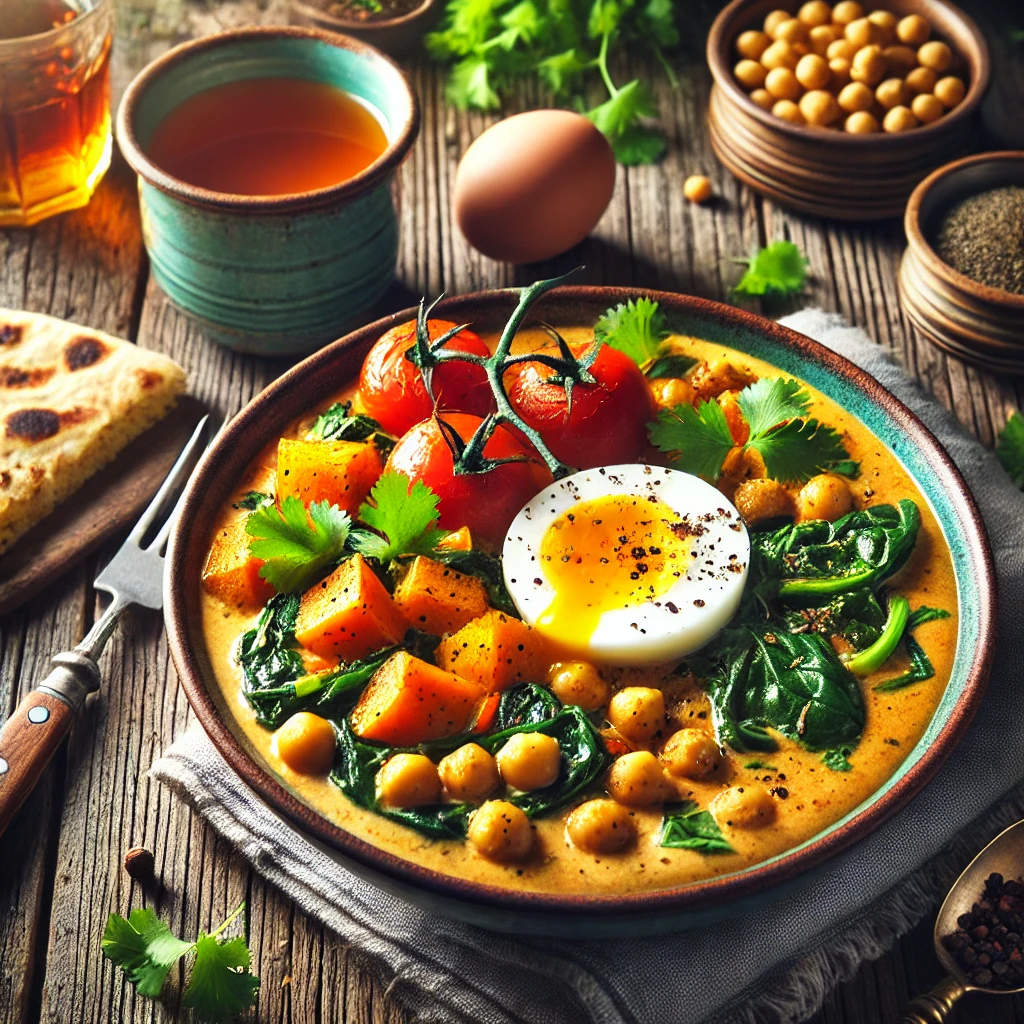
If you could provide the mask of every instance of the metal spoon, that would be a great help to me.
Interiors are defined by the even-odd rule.
[[[1007,879],[1015,879],[1024,874],[1024,821],[1020,821],[1006,829],[987,845],[971,862],[956,881],[939,910],[934,929],[934,946],[939,960],[949,974],[928,993],[915,998],[908,1006],[899,1024],[942,1024],[947,1020],[959,998],[968,992],[977,991],[995,995],[1008,995],[1024,991],[1024,987],[1010,989],[979,985],[968,980],[941,940],[958,929],[957,918],[968,911],[979,899],[988,876],[995,872]]]

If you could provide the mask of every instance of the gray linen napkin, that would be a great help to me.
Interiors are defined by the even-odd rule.
[[[832,985],[853,973],[860,961],[877,956],[927,912],[959,866],[1002,826],[1024,813],[1024,794],[1014,790],[1024,777],[1024,688],[1018,684],[1024,653],[1024,546],[1021,542],[1024,497],[1010,482],[991,453],[972,439],[862,332],[819,310],[804,310],[783,323],[826,344],[869,371],[916,412],[945,445],[970,485],[988,525],[1000,578],[1000,642],[991,684],[974,724],[937,777],[902,813],[752,916],[670,936],[610,941],[510,937],[494,934],[423,912],[359,879],[277,817],[235,777],[197,725],[191,729],[152,767],[152,776],[172,787],[289,897],[368,956],[392,983],[392,992],[427,1022],[574,1024],[590,1020],[604,1024],[797,1022],[817,1009]]]

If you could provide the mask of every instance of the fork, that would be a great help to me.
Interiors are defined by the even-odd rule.
[[[95,580],[95,588],[110,594],[111,602],[80,643],[70,650],[52,657],[53,671],[33,690],[27,694],[0,731],[0,836],[29,796],[52,757],[72,727],[89,694],[98,690],[101,682],[98,660],[122,613],[131,604],[159,610],[163,603],[164,556],[168,537],[183,502],[185,485],[200,455],[209,443],[209,416],[202,417],[159,490],[119,550]],[[170,513],[161,518],[173,495],[181,491]],[[143,544],[155,527],[157,531],[150,542]]]

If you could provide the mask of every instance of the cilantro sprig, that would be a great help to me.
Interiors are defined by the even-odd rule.
[[[594,326],[595,337],[601,342],[621,351],[632,359],[649,378],[681,377],[695,364],[695,360],[671,349],[666,343],[669,333],[666,319],[657,302],[646,296],[607,309]]]
[[[153,999],[159,998],[170,970],[183,957],[194,952],[190,976],[183,997],[183,1004],[195,1009],[200,1019],[217,1023],[231,1021],[255,1002],[259,988],[259,979],[250,972],[250,952],[243,938],[219,939],[220,935],[246,908],[244,902],[211,934],[201,933],[195,941],[189,942],[176,938],[168,927],[150,908],[136,908],[126,918],[111,912],[106,924],[101,943],[102,953],[122,970],[141,996]]]
[[[355,550],[386,563],[404,554],[431,555],[447,531],[437,528],[439,496],[421,481],[412,482],[406,474],[387,471],[380,477],[370,493],[371,503],[362,504],[359,511],[359,520],[377,532],[361,529],[353,531],[350,537],[350,546]]]
[[[737,401],[751,432],[743,448],[756,450],[763,460],[767,476],[775,480],[802,482],[819,473],[830,471],[855,476],[859,466],[850,460],[840,435],[832,428],[806,416],[810,406],[810,397],[798,381],[781,378],[762,378],[740,391]],[[679,468],[713,481],[719,477],[726,457],[736,446],[721,406],[717,402],[703,400],[697,406],[683,405],[661,412],[656,423],[650,425],[650,439],[655,446],[672,457]]]
[[[746,264],[747,269],[733,289],[735,294],[753,296],[786,297],[800,293],[804,289],[808,274],[808,260],[794,242],[787,240],[779,240],[758,251],[753,257],[735,261]]]
[[[1018,487],[1024,488],[1024,416],[1015,411],[1010,417],[998,438],[996,450],[996,455],[1009,476]]]

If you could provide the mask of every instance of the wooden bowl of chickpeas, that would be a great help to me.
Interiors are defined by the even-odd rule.
[[[744,183],[782,204],[807,213],[843,220],[867,220],[900,215],[913,188],[937,166],[973,148],[978,124],[977,110],[990,78],[990,59],[983,36],[968,16],[946,0],[865,0],[815,0],[784,6],[776,0],[735,0],[719,14],[708,38],[707,56],[715,82],[708,111],[712,143],[721,162]]]

